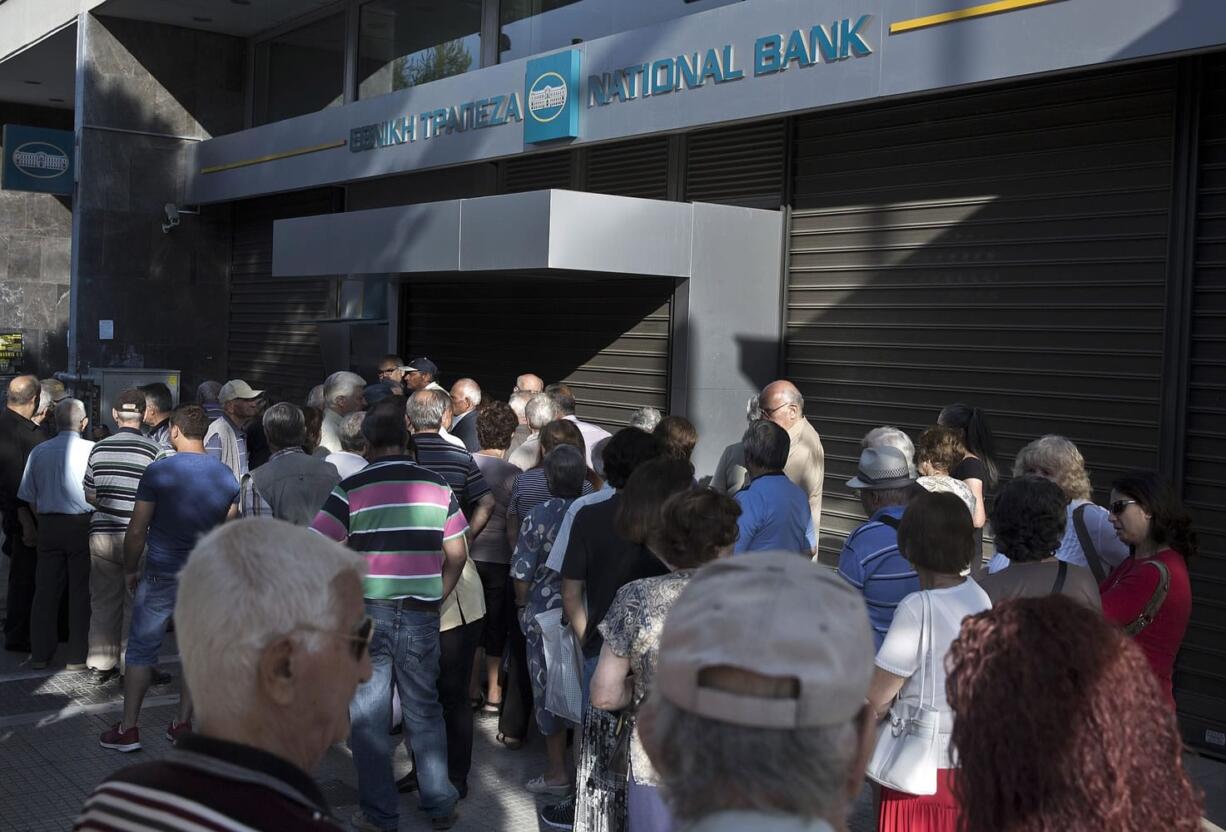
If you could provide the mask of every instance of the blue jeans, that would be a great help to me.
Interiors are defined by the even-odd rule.
[[[133,602],[130,626],[124,665],[134,667],[150,667],[157,664],[158,654],[166,631],[166,627],[174,611],[178,582],[177,575],[150,573],[147,568],[139,581]]]
[[[371,821],[387,829],[396,829],[399,821],[399,798],[391,762],[396,740],[389,734],[393,684],[399,693],[407,738],[414,752],[421,807],[430,817],[444,817],[452,811],[459,794],[448,778],[447,746],[442,707],[437,694],[440,654],[438,613],[398,609],[391,605],[367,600],[366,612],[376,622],[370,647],[372,678],[358,688],[350,706],[351,730],[350,744],[358,776],[360,807]]]

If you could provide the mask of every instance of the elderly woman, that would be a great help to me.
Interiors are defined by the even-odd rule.
[[[935,794],[913,795],[882,785],[878,819],[879,832],[956,832],[959,811],[952,792],[955,766],[949,752],[949,737],[953,716],[945,700],[944,659],[964,617],[992,607],[989,597],[977,583],[962,576],[974,554],[973,525],[964,503],[952,494],[925,492],[911,499],[898,528],[898,548],[918,574],[921,590],[902,599],[877,656],[867,700],[880,720],[893,710],[899,715],[925,705],[939,712],[938,756]]]
[[[663,418],[654,429],[653,433],[661,438],[665,444],[666,454],[689,462],[699,437],[695,427],[687,418],[680,416],[671,415]]]
[[[522,523],[511,566],[519,623],[527,643],[527,659],[538,727],[545,740],[547,755],[547,771],[525,784],[528,791],[538,794],[568,794],[572,788],[570,774],[565,759],[567,723],[545,708],[546,670],[542,629],[535,616],[562,606],[560,574],[547,568],[546,563],[567,509],[580,494],[586,472],[586,464],[582,451],[570,444],[558,446],[546,456],[543,467],[552,497],[529,511]]]
[[[580,429],[573,422],[559,419],[546,424],[539,433],[539,459],[534,466],[514,476],[508,501],[506,535],[514,547],[522,520],[533,508],[554,496],[549,490],[542,460],[556,448],[564,444],[572,445],[586,454],[586,445]],[[590,469],[585,475],[582,494],[587,495],[599,489],[600,484]]]
[[[1175,722],[1163,708],[1154,706],[1163,698],[1158,682],[1147,671],[1145,658],[1128,638],[1094,611],[1063,596],[1013,600],[966,619],[948,654],[948,702],[955,716],[951,741],[962,766],[955,787],[964,829],[1003,832],[1044,832],[1048,830],[1092,830],[1193,832],[1201,828],[1200,796],[1182,767],[1182,742]]]
[[[1056,483],[1038,476],[1027,475],[1011,480],[1000,489],[991,517],[997,545],[1010,552],[1012,564],[1009,569],[979,577],[979,583],[995,604],[1011,598],[1043,596],[1049,594],[1066,594],[1094,609],[1101,609],[1098,585],[1088,568],[1057,560],[1056,554],[1066,526],[1065,495]]]
[[[663,509],[663,526],[648,545],[672,571],[665,575],[633,581],[621,588],[599,628],[605,640],[591,687],[593,706],[608,711],[630,708],[632,714],[649,694],[657,662],[660,635],[666,616],[697,568],[712,560],[730,554],[738,534],[737,518],[741,510],[734,500],[710,490],[694,490],[670,496]],[[628,827],[631,832],[666,832],[672,828],[671,816],[659,796],[656,777],[633,726],[627,723],[621,730],[632,730],[628,779]]]
[[[733,496],[745,487],[750,480],[744,457],[744,446],[740,440],[724,448],[710,482],[710,487],[718,492]],[[760,399],[755,395],[748,399],[746,409],[746,417],[749,424],[761,419]]]
[[[1100,583],[1129,555],[1128,547],[1115,535],[1106,510],[1091,501],[1092,489],[1084,458],[1074,443],[1062,436],[1046,435],[1024,446],[1017,455],[1013,470],[1013,476],[1036,475],[1051,480],[1061,488],[1065,497],[1067,522],[1056,555],[1058,560],[1089,568]],[[988,565],[988,572],[994,573],[1008,567],[1011,553],[997,542],[997,552]]]
[[[1116,480],[1111,491],[1110,517],[1119,539],[1130,547],[1132,553],[1100,587],[1104,615],[1136,640],[1149,662],[1169,703],[1173,709],[1172,675],[1174,662],[1188,625],[1192,601],[1187,563],[1197,552],[1196,534],[1191,528],[1191,518],[1169,482],[1148,471],[1133,471]]]

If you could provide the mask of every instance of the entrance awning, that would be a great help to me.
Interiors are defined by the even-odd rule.
[[[315,276],[345,274],[483,273],[516,271],[569,272],[685,278],[692,276],[696,205],[562,190],[546,190],[281,220],[274,224],[273,276]],[[777,223],[777,212],[719,208],[768,215]]]

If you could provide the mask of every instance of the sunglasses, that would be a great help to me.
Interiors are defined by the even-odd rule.
[[[1117,516],[1121,515],[1128,505],[1138,504],[1136,500],[1127,499],[1123,500],[1118,500],[1109,504],[1109,510],[1110,514]]]
[[[360,662],[368,650],[373,636],[374,622],[370,616],[365,616],[361,622],[352,634],[340,633],[330,630],[307,627],[303,627],[298,629],[324,634],[351,641],[351,651],[355,660]]]

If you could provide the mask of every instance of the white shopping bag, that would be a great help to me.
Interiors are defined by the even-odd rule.
[[[582,669],[583,665],[581,649],[577,639],[569,626],[562,623],[563,611],[560,607],[535,615],[536,619],[542,630],[546,670],[546,690],[544,708],[562,718],[577,724],[582,724]]]

